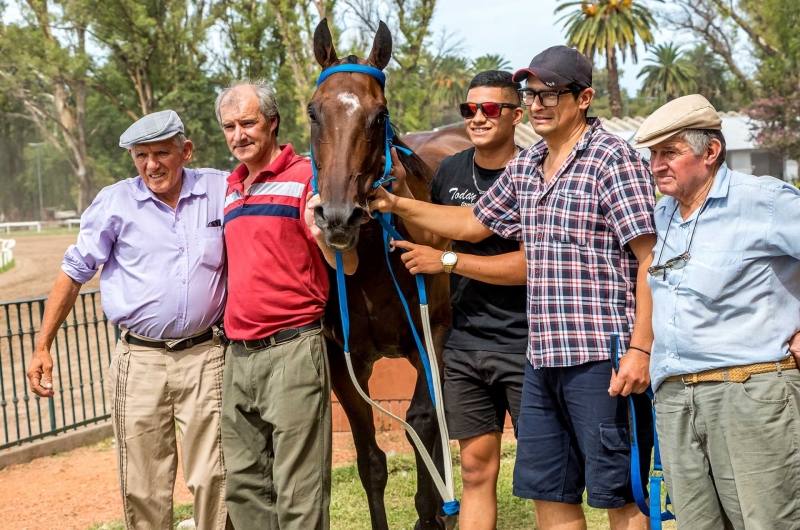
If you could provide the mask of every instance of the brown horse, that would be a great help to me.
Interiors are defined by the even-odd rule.
[[[317,89],[307,110],[312,124],[311,141],[313,157],[318,169],[318,185],[321,203],[315,209],[316,221],[331,248],[342,251],[358,248],[359,268],[346,282],[351,325],[350,340],[351,358],[359,385],[367,392],[374,362],[382,357],[407,358],[417,371],[417,381],[406,419],[417,432],[442,472],[442,457],[436,418],[420,356],[391,278],[384,254],[381,228],[369,215],[365,207],[374,182],[382,177],[388,103],[379,83],[367,73],[336,73]],[[341,317],[338,310],[335,274],[331,271],[332,292],[325,319],[325,327],[333,388],[349,420],[356,448],[359,474],[367,495],[373,529],[388,530],[383,493],[387,482],[386,456],[376,443],[371,406],[361,398],[350,380],[344,358]],[[407,136],[403,139],[417,154],[399,157],[408,174],[407,181],[416,199],[429,200],[428,187],[435,169],[443,158],[471,146],[464,130]],[[339,60],[334,49],[327,21],[323,20],[316,28],[314,39],[315,57],[323,69],[346,63],[368,65],[383,70],[391,58],[392,38],[388,28],[381,22],[368,60],[352,56]],[[418,452],[416,456],[418,485],[415,503],[419,518],[415,528],[424,530],[445,528],[440,509],[442,501]],[[439,353],[443,335],[450,322],[448,281],[444,274],[425,278],[434,339]],[[402,264],[399,251],[390,254],[391,267],[411,307],[415,325],[421,330],[415,281]],[[405,238],[407,234],[398,218],[397,228]]]

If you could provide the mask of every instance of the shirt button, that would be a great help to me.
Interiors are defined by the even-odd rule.
[[[674,324],[674,318],[670,318],[668,321],[668,324]]]
[[[675,353],[671,352],[669,352],[668,355],[669,358],[674,358],[676,357]]]
[[[669,288],[669,290],[674,292],[675,290],[676,292],[677,287],[673,285],[672,284]]]
[[[540,232],[538,235],[538,239],[540,240],[542,239],[542,235]]]
[[[178,313],[178,316],[179,318],[183,318],[184,314],[183,316],[183,313]]]
[[[180,252],[184,252],[184,247],[180,247],[179,250]]]
[[[538,270],[540,269],[536,269],[535,271],[535,275],[538,276],[539,276],[540,271]]]
[[[186,280],[184,278],[182,281],[182,284],[186,284]]]

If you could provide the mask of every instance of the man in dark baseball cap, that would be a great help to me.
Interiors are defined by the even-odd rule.
[[[521,82],[527,80],[530,75],[537,77],[548,87],[557,87],[573,85],[584,88],[592,88],[592,65],[586,57],[575,49],[560,45],[548,48],[533,58],[528,68],[521,69],[514,73],[513,82]]]
[[[445,206],[393,196],[379,189],[369,209],[391,212],[440,237],[476,243],[494,234],[523,242],[526,250],[529,338],[517,432],[518,442],[513,484],[514,495],[535,500],[538,527],[542,530],[587,528],[581,505],[585,491],[589,506],[608,510],[611,530],[646,530],[647,521],[634,502],[630,472],[630,437],[626,396],[643,392],[649,385],[649,351],[653,341],[651,317],[652,301],[646,280],[656,239],[653,223],[654,187],[648,166],[627,142],[605,131],[598,119],[585,116],[594,96],[591,62],[575,50],[559,45],[537,55],[528,68],[516,72],[514,81],[525,79],[528,85],[520,92],[534,129],[543,139],[511,160],[500,178],[471,207]],[[633,395],[642,406],[636,406],[642,481],[647,482],[653,434],[649,400],[642,395]],[[609,335],[618,334],[622,346],[618,372],[612,372],[608,349]]]

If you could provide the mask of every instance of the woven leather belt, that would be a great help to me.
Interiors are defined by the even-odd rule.
[[[180,340],[174,344],[173,341],[159,341],[139,338],[128,332],[124,340],[130,344],[147,347],[156,348],[162,348],[172,352],[182,351],[211,340],[213,336],[213,331],[211,328],[201,334],[196,336]]]
[[[318,320],[309,324],[294,328],[286,328],[266,337],[260,339],[252,340],[234,341],[243,343],[246,350],[254,350],[265,349],[283,343],[290,341],[298,337],[302,333],[322,328],[321,327],[321,322]]]
[[[787,370],[797,369],[797,365],[793,356],[790,356],[779,362],[758,363],[749,365],[715,369],[704,371],[698,373],[672,376],[666,378],[666,382],[681,382],[688,385],[704,382],[744,382],[752,375]]]

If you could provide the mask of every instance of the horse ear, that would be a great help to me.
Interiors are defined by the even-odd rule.
[[[336,63],[338,59],[333,43],[332,36],[327,22],[327,18],[323,18],[317,26],[314,35],[313,43],[315,58],[320,65],[324,69]]]
[[[391,58],[392,50],[392,38],[390,30],[383,21],[380,21],[379,27],[374,40],[372,49],[368,59],[369,62],[382,71],[387,66]]]

